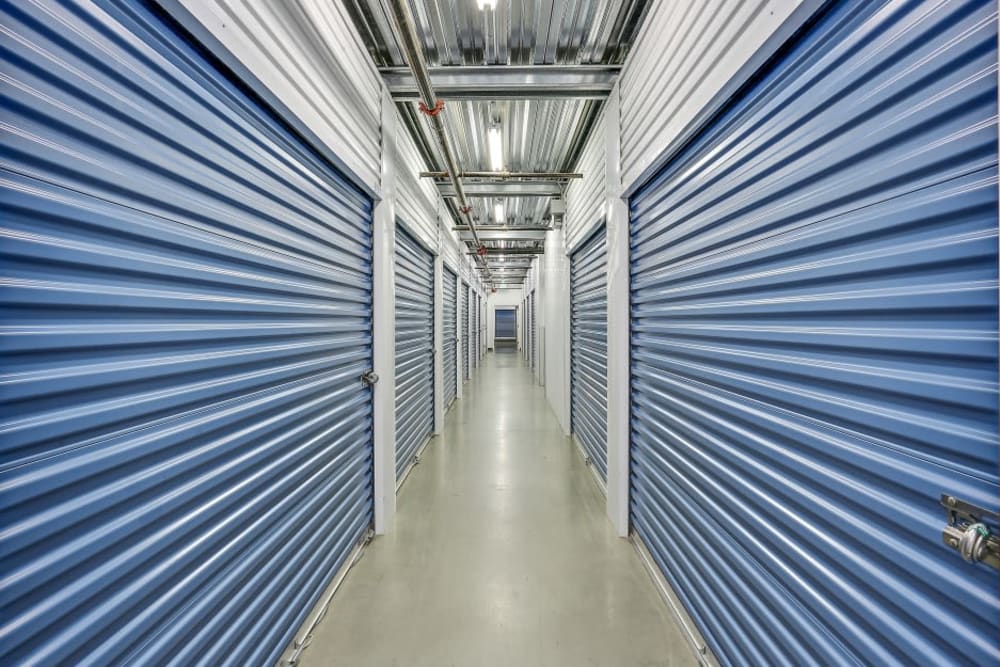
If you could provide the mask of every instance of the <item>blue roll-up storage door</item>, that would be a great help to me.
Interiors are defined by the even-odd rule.
[[[463,281],[461,285],[462,299],[462,358],[463,380],[470,380],[470,338],[471,334],[469,306],[470,306],[469,289],[468,284]]]
[[[3,4],[4,119],[0,235],[0,560],[3,564],[0,663],[8,665],[273,665],[373,518],[371,392],[358,379],[371,365],[371,202],[193,47],[174,27],[141,2],[53,2]]]
[[[478,368],[481,356],[481,299],[479,294],[477,292],[474,299],[474,341],[475,345],[474,358]]]
[[[536,305],[535,292],[533,289],[530,294],[530,365],[533,370],[536,366],[537,352],[536,317]]]
[[[453,402],[457,394],[457,302],[457,275],[445,266],[443,272],[442,303],[443,379],[443,399],[445,410]]]
[[[606,237],[605,225],[601,225],[571,256],[570,278],[571,372],[571,430],[604,480],[607,476],[607,305]]]
[[[401,481],[407,469],[413,464],[417,451],[433,433],[434,391],[434,326],[434,257],[401,224],[397,224],[395,260],[395,379],[396,459],[397,481]]]
[[[497,309],[494,311],[495,315],[495,339],[500,340],[516,340],[516,310],[512,309]]]
[[[997,380],[997,12],[994,1],[956,2],[848,2],[835,4],[738,100],[631,201],[632,368],[632,522],[721,660],[727,664],[987,665],[1000,663],[1000,610],[995,569],[967,562],[943,543],[941,493],[998,511]]]

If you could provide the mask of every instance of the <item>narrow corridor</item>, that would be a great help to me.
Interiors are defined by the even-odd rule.
[[[516,350],[503,349],[485,356],[482,367],[465,387],[465,395],[447,415],[444,433],[429,444],[420,463],[401,488],[394,532],[376,539],[348,575],[301,661],[307,667],[334,665],[371,666],[613,665],[674,666],[693,664],[691,654],[629,541],[617,538],[605,514],[605,500],[571,441],[563,436],[540,388]]]

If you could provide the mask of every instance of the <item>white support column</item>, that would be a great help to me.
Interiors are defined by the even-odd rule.
[[[606,102],[604,127],[605,139],[606,180],[605,189],[606,197],[605,208],[607,227],[607,280],[608,328],[607,351],[608,382],[607,421],[608,468],[607,485],[607,513],[619,536],[626,537],[629,531],[629,463],[630,409],[630,303],[629,280],[629,213],[626,200],[622,198],[620,147],[620,103],[619,90],[617,84]]]
[[[443,331],[443,282],[444,276],[442,250],[439,242],[438,252],[434,260],[434,304],[433,308],[434,318],[434,434],[439,435],[443,429],[444,413],[443,392],[444,394],[443,361],[444,353],[443,349],[444,337],[448,333]]]
[[[396,506],[395,444],[395,303],[394,281],[396,168],[397,154],[396,139],[397,127],[395,106],[387,92],[383,89],[381,106],[382,128],[381,184],[382,199],[374,207],[373,308],[374,370],[380,378],[374,387],[374,521],[376,535],[391,532]]]

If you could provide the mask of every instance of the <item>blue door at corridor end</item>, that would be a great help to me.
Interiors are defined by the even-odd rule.
[[[1000,604],[997,571],[984,563],[967,563],[941,536],[948,517],[940,499],[943,493],[996,513],[998,506],[997,370],[997,5],[991,1],[828,2],[827,9],[767,69],[631,200],[631,521],[720,660],[730,665],[994,665],[1000,663]]]
[[[516,339],[516,312],[513,308],[505,309],[499,308],[495,310],[495,339],[505,339],[512,340]]]
[[[371,201],[144,2],[3,2],[3,147],[0,187],[4,210],[0,225],[0,541],[2,619],[0,663],[7,665],[159,664],[274,665],[341,565],[366,533],[372,519],[372,393],[359,379],[371,366]]]

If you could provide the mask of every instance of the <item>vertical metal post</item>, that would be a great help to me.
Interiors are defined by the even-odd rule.
[[[394,285],[396,167],[397,112],[388,92],[383,89],[381,106],[382,130],[381,175],[381,199],[374,207],[373,254],[373,321],[374,369],[380,380],[374,386],[374,522],[376,534],[385,534],[391,531],[396,507],[395,416],[395,295]]]
[[[608,448],[607,509],[608,515],[619,536],[627,537],[629,532],[630,354],[629,231],[629,215],[627,203],[622,197],[620,138],[620,106],[619,89],[617,84],[606,102],[604,127],[605,145],[605,209],[607,225],[607,318],[608,325],[607,356],[608,377],[607,382],[607,440]]]

